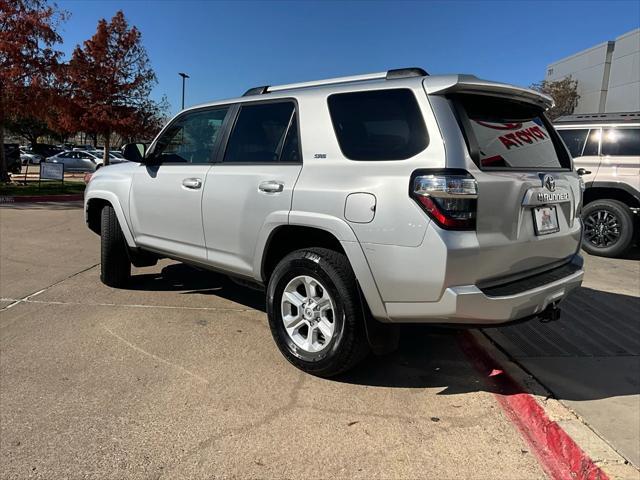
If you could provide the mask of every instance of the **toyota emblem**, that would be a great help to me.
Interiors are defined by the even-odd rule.
[[[547,188],[549,191],[554,192],[556,186],[554,177],[550,175],[545,175],[543,179],[543,186]]]

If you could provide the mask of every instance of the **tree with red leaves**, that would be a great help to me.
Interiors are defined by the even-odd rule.
[[[98,22],[96,33],[80,47],[76,47],[69,63],[65,69],[65,79],[69,87],[69,109],[67,114],[63,115],[61,120],[64,127],[99,133],[104,139],[104,165],[108,165],[111,137],[114,132],[128,137],[139,124],[139,112],[145,109],[148,104],[151,90],[156,81],[156,76],[150,66],[146,51],[141,42],[141,32],[135,27],[129,27],[122,11],[118,11],[109,23],[103,19]]]
[[[0,181],[9,181],[4,149],[5,128],[9,122],[19,117],[27,117],[37,120],[46,121],[49,110],[46,105],[52,104],[51,89],[61,53],[54,48],[61,40],[56,30],[59,21],[64,20],[66,13],[58,10],[55,5],[49,5],[43,0],[0,0]]]

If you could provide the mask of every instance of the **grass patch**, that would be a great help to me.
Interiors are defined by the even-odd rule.
[[[58,195],[81,194],[84,192],[86,185],[81,181],[76,181],[64,182],[64,186],[59,182],[43,182],[39,188],[38,182],[30,182],[26,185],[22,184],[0,184],[0,196],[25,196],[48,195]]]

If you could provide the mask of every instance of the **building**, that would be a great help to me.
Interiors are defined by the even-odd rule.
[[[598,113],[640,111],[640,29],[636,29],[618,37],[614,40],[603,43],[560,60],[549,65],[544,80],[551,81],[559,80],[569,75],[579,83],[577,88],[580,98],[575,113]]]

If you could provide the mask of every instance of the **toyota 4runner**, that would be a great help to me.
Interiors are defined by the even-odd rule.
[[[175,116],[149,146],[129,144],[122,149],[131,162],[102,168],[92,177],[85,194],[86,221],[90,229],[101,235],[101,281],[112,287],[126,287],[132,266],[148,266],[165,256],[265,287],[268,318],[275,343],[294,366],[319,376],[330,376],[348,370],[369,352],[393,348],[395,323],[424,323],[486,325],[536,317],[557,318],[559,302],[582,281],[580,208],[582,193],[569,153],[544,113],[553,100],[534,91],[463,75],[431,76],[416,68],[303,83],[252,88],[242,97],[189,108]]]

